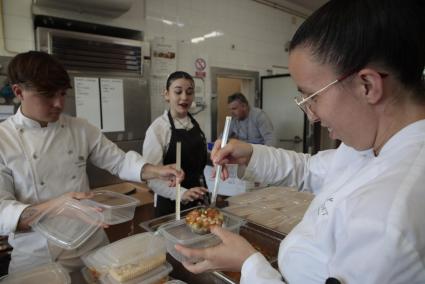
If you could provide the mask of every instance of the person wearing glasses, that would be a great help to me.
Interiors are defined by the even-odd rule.
[[[66,250],[56,246],[39,233],[32,230],[31,225],[37,218],[54,206],[60,206],[66,197],[78,200],[90,198],[94,196],[90,191],[86,167],[87,161],[125,180],[140,182],[143,179],[160,178],[171,181],[171,185],[182,179],[185,174],[176,170],[174,166],[157,166],[147,163],[144,158],[134,151],[124,152],[115,144],[107,139],[100,130],[83,119],[63,115],[67,88],[71,88],[69,75],[59,61],[47,53],[36,51],[29,51],[15,56],[8,65],[8,79],[13,92],[20,101],[21,105],[15,114],[0,124],[0,235],[8,235],[8,241],[13,248],[8,272],[13,272],[57,261],[70,271],[80,270],[83,265],[80,256],[109,242],[103,229],[97,230],[89,239],[76,249]]]
[[[329,131],[330,137],[343,141],[338,149],[323,151],[313,156],[260,145],[251,145],[233,139],[221,150],[217,142],[212,152],[212,159],[215,164],[236,163],[246,166],[243,178],[295,187],[302,191],[314,192],[315,197],[300,223],[285,237],[280,246],[278,258],[279,270],[275,270],[244,238],[216,226],[211,231],[223,240],[218,246],[205,249],[190,249],[176,245],[177,250],[184,255],[202,260],[196,263],[183,263],[187,269],[196,273],[212,270],[224,270],[241,271],[241,283],[326,283],[401,283],[425,283],[425,87],[423,74],[425,62],[425,38],[423,34],[425,3],[420,0],[405,1],[399,0],[331,0],[311,15],[300,27],[292,38],[289,55],[289,70],[301,94],[296,102],[312,122],[318,122]]]
[[[272,146],[275,144],[275,140],[272,123],[270,119],[264,111],[258,108],[252,107],[250,106],[248,101],[242,93],[237,92],[228,97],[228,107],[233,118],[229,130],[229,136],[252,144],[260,144]]]

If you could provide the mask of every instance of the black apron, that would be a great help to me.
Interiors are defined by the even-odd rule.
[[[181,185],[187,189],[199,186],[206,186],[203,171],[207,162],[207,148],[205,136],[196,120],[192,116],[189,112],[188,115],[193,125],[193,128],[189,130],[183,129],[176,129],[170,111],[168,111],[168,116],[171,127],[171,137],[167,153],[165,154],[163,163],[164,165],[176,163],[176,143],[181,141],[181,167],[185,173],[185,177]],[[175,201],[161,196],[158,193],[157,198],[157,204],[155,210],[155,216],[158,217],[170,214],[175,212]],[[181,210],[188,209],[203,204],[202,199],[190,202],[185,205],[181,204]]]

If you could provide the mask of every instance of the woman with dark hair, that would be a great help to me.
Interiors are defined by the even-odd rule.
[[[242,271],[241,283],[324,283],[330,279],[344,283],[425,283],[425,142],[425,96],[423,74],[425,62],[424,1],[380,0],[331,0],[304,22],[292,38],[289,56],[289,70],[301,93],[296,102],[309,118],[327,128],[331,138],[343,141],[338,149],[320,152],[313,156],[260,145],[251,145],[233,139],[221,150],[217,142],[211,155],[215,164],[236,163],[247,166],[243,178],[275,184],[287,185],[316,194],[303,219],[281,243],[278,256],[279,272],[271,267],[264,257],[240,236],[217,227],[211,230],[224,241],[216,247],[198,250],[175,246],[182,254],[204,260],[197,263],[183,263],[187,269],[196,273],[208,270],[225,270]]]
[[[203,196],[207,190],[203,187],[204,181],[203,171],[207,161],[207,149],[205,136],[198,123],[188,111],[191,106],[194,99],[194,81],[191,75],[182,71],[176,71],[168,77],[164,94],[166,100],[169,104],[169,110],[155,120],[150,126],[147,131],[143,146],[144,157],[151,163],[157,165],[175,164],[176,160],[176,142],[181,141],[181,163],[182,168],[185,172],[185,178],[181,185],[181,193],[182,209],[187,209],[199,205]],[[175,201],[176,193],[175,188],[171,188],[167,183],[161,180],[151,180],[148,184],[151,189],[155,192],[155,214],[157,217],[175,212]]]

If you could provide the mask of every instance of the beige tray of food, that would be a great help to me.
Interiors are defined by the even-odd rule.
[[[255,223],[280,232],[287,234],[302,220],[303,216],[314,196],[310,193],[304,192],[299,192],[294,189],[285,187],[270,187],[264,189],[232,197],[228,199],[229,207],[222,209],[226,211]]]

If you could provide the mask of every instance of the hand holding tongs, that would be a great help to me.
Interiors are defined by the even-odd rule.
[[[218,187],[221,174],[222,166],[217,164],[216,169],[216,173],[213,191],[211,201],[211,207],[215,207],[218,191]],[[231,116],[226,116],[226,118],[224,130],[221,142],[221,148],[223,148],[227,143],[229,132],[230,125],[231,121]]]

